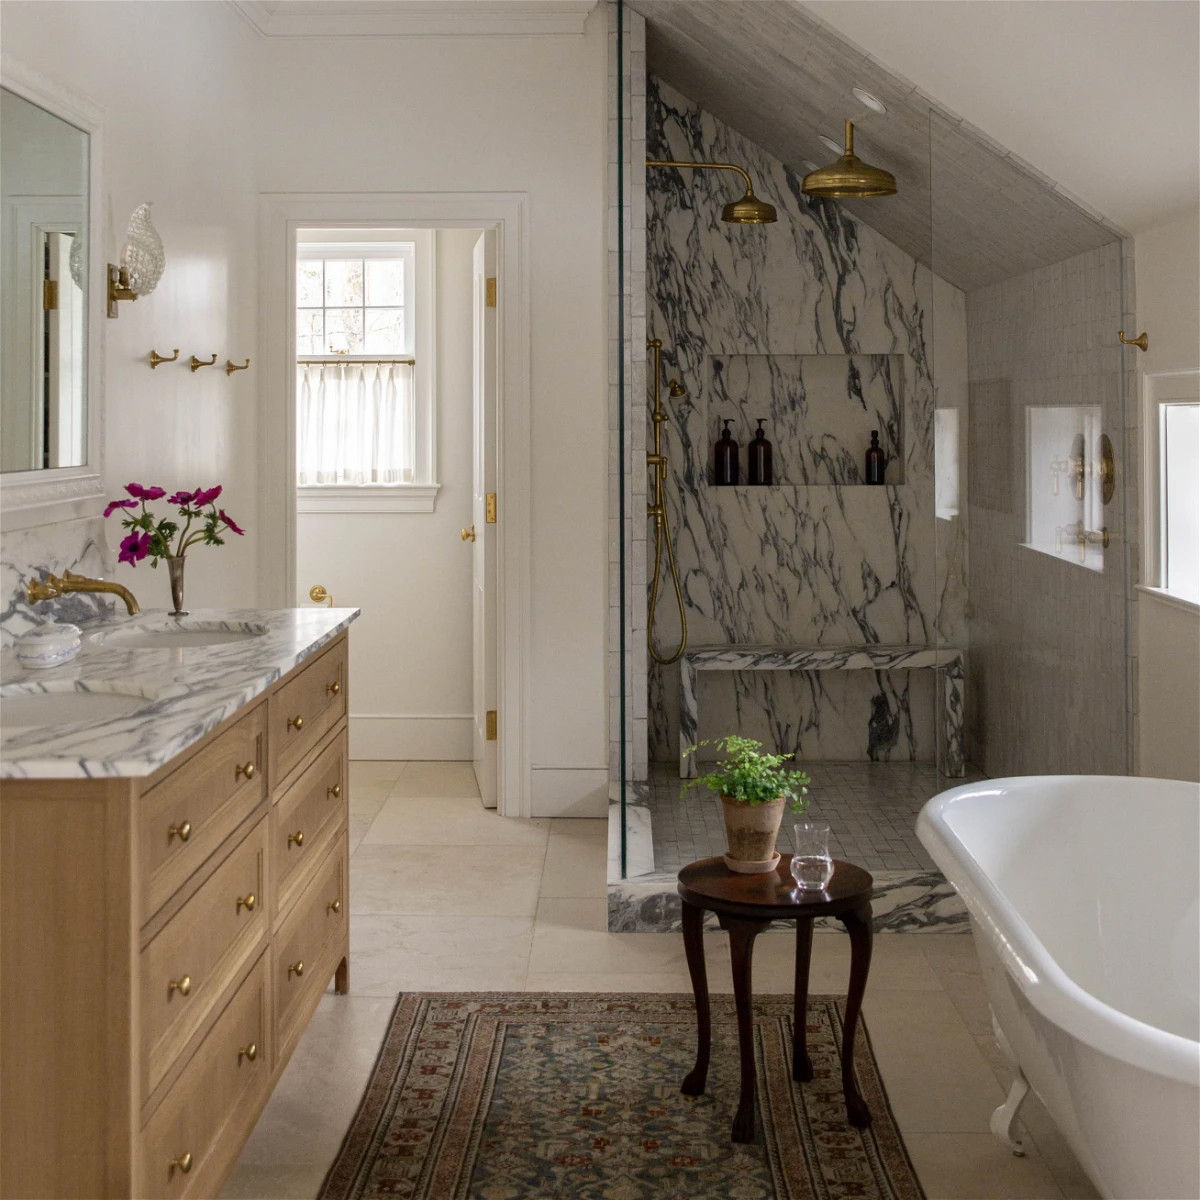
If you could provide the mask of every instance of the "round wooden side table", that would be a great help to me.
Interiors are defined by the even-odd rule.
[[[849,1124],[860,1128],[871,1124],[871,1114],[855,1083],[852,1054],[870,963],[872,943],[872,875],[847,861],[834,860],[834,874],[823,892],[804,892],[796,887],[790,871],[791,855],[784,853],[775,871],[752,876],[731,872],[720,857],[695,861],[679,872],[678,892],[682,899],[684,944],[697,1008],[698,1048],[696,1064],[681,1086],[685,1095],[704,1093],[711,1050],[711,1021],[703,942],[703,911],[714,911],[722,928],[728,931],[738,1029],[740,1080],[739,1105],[732,1126],[733,1142],[752,1143],[755,1125],[755,1073],[751,973],[754,938],[774,920],[795,920],[797,925],[793,1027],[793,1080],[803,1083],[812,1080],[813,1072],[806,1044],[806,1019],[813,922],[817,917],[836,917],[845,927],[851,940],[851,961],[842,1044],[842,1082]]]

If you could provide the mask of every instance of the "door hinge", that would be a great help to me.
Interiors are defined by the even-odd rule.
[[[491,741],[497,740],[497,729],[498,723],[497,710],[488,710],[486,713],[486,740]]]
[[[43,280],[43,311],[56,311],[58,308],[58,282],[50,279]]]
[[[493,308],[497,307],[497,280],[494,276],[486,278],[485,303],[486,307]]]
[[[485,499],[485,522],[493,524],[497,522],[497,493],[487,493]]]

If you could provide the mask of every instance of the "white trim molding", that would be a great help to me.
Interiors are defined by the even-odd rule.
[[[322,513],[431,513],[435,511],[437,494],[441,485],[399,484],[375,486],[345,486],[337,485],[302,487],[297,489],[297,512],[301,514]]]
[[[498,812],[516,818],[533,815],[527,712],[531,663],[530,597],[532,588],[530,391],[531,370],[529,197],[523,192],[447,192],[443,193],[263,193],[260,197],[260,361],[264,364],[260,428],[263,480],[258,517],[261,539],[259,590],[262,604],[285,606],[294,603],[296,581],[295,388],[295,342],[293,261],[299,228],[496,229],[498,261],[500,387],[496,453],[498,490],[504,498],[503,518],[497,529],[497,672],[499,709],[509,715],[501,722],[498,746]]]
[[[349,38],[485,36],[496,37],[583,36],[585,20],[598,0],[397,0],[374,0],[368,5],[349,0],[231,0],[235,8],[260,36],[276,38]]]

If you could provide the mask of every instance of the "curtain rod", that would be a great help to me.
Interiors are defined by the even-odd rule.
[[[296,360],[298,365],[331,365],[342,363],[353,365],[415,365],[415,358],[371,359],[350,358],[343,356],[335,357],[311,358],[300,358]]]

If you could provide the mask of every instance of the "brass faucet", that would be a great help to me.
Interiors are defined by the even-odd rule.
[[[130,615],[136,615],[140,611],[137,601],[129,589],[119,583],[93,579],[76,574],[68,570],[60,577],[50,574],[42,581],[29,580],[26,590],[27,603],[32,604],[58,597],[71,592],[110,593],[119,596],[124,602]]]

